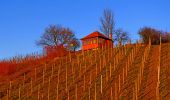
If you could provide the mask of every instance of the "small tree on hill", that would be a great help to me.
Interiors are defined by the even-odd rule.
[[[45,29],[45,31],[41,37],[41,38],[37,43],[37,45],[39,45],[43,47],[43,48],[47,47],[49,48],[51,46],[61,46],[61,45],[66,49],[70,51],[74,51],[79,48],[80,44],[79,40],[76,38],[74,33],[71,29],[63,27],[59,25],[51,25]]]
[[[115,36],[114,41],[118,43],[119,46],[125,43],[129,40],[129,37],[127,32],[123,31],[123,29],[117,29],[115,32]]]

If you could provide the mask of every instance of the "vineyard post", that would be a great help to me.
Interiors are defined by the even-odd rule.
[[[84,89],[83,88],[84,92],[86,87],[85,86],[86,79],[85,78],[85,74],[84,76],[84,85],[83,83],[84,87],[83,85]]]
[[[84,50],[82,50],[83,56],[83,62],[84,60]]]
[[[67,99],[67,100],[71,100],[70,99],[69,95],[70,97],[69,91],[69,89],[67,93],[68,93],[67,96],[68,94]]]
[[[38,100],[40,100],[40,83],[38,86]]]
[[[77,100],[77,82],[76,84],[75,95],[75,100]]]
[[[43,68],[43,86],[44,84],[44,80],[45,74],[44,76],[45,73]]]
[[[110,93],[111,100],[113,100],[113,98],[112,87],[111,88],[111,95]]]
[[[74,63],[72,61],[71,65],[72,73],[73,75],[73,67]]]
[[[85,62],[85,72],[87,70],[87,66]]]
[[[113,51],[113,47],[111,47],[111,58],[113,54],[112,55]]]
[[[102,74],[101,76],[101,95],[102,93]]]
[[[19,84],[19,100],[21,100],[21,86]]]
[[[122,72],[123,76],[122,74],[123,79],[122,80],[124,85],[124,67],[123,69],[123,74]]]
[[[81,64],[82,65],[80,61],[80,72],[79,70],[80,74],[78,75],[81,75],[82,68]]]
[[[107,66],[106,69],[106,83],[108,81],[108,77]]]
[[[149,45],[151,45],[151,38],[149,36]]]
[[[7,89],[7,100],[9,100],[9,89]]]
[[[115,72],[115,64],[116,66],[115,62],[116,64],[115,60],[116,62],[115,58],[114,56],[114,58],[113,61],[114,59],[113,64],[113,68]]]
[[[115,100],[119,99],[117,97],[117,85],[115,81]]]
[[[95,100],[97,100],[97,93],[96,90],[97,92],[96,88],[97,89],[96,85],[96,81],[95,83]]]
[[[120,93],[120,73],[119,75],[118,79],[119,77],[118,82],[118,90]]]
[[[138,87],[137,89],[138,85],[137,87],[137,81],[135,81],[135,100],[138,100]]]
[[[111,62],[110,65],[110,79],[111,77],[112,69]]]
[[[12,81],[10,81],[10,87],[8,93],[9,91],[9,95],[8,95],[10,99],[11,94],[12,90],[11,92],[12,86]]]
[[[90,73],[90,86],[91,84],[91,79],[92,81],[91,74],[91,70]]]
[[[58,78],[57,83],[58,84],[59,84],[60,72],[60,66],[59,66],[57,78]]]
[[[134,87],[132,88],[133,92],[132,91],[133,95],[132,93],[133,97],[132,96],[133,99],[131,100],[136,100],[135,95],[136,97],[135,92],[135,88]]]
[[[89,96],[88,94],[89,100],[91,100],[91,98],[90,93],[91,95],[90,86],[89,88],[89,92],[88,90]]]
[[[55,99],[59,100],[58,98],[59,88],[58,90],[59,86],[58,87],[59,83],[57,83],[57,98]]]
[[[67,64],[66,66],[66,93],[67,91]]]
[[[54,70],[54,66],[52,64],[52,68],[51,79],[53,76]]]
[[[96,78],[97,76],[97,72],[98,74],[97,67],[97,62],[96,65]]]
[[[157,100],[160,100],[159,88],[160,82],[160,72],[161,58],[161,46],[162,42],[161,44],[162,40],[160,35],[160,39],[159,52],[159,57],[158,70],[158,79],[156,89],[156,94]]]
[[[69,57],[70,63],[72,61],[71,56],[70,50],[69,52]]]
[[[138,76],[138,81],[137,79],[138,85],[138,93],[140,89],[140,79],[141,81],[140,76]]]
[[[36,71],[36,67],[35,70],[35,82],[36,80],[36,76],[37,72]]]
[[[46,62],[45,64],[45,73],[46,71]]]
[[[126,66],[126,71],[125,75],[127,76],[128,70],[128,66],[127,68],[128,64],[127,66],[128,63],[126,61],[126,65],[125,68]]]
[[[118,64],[119,60],[119,56],[120,52],[118,52],[118,54],[115,59],[116,59],[116,66]]]
[[[33,90],[32,89],[33,88],[32,84],[33,86],[32,81],[32,77],[31,79],[31,95],[32,93]]]
[[[101,57],[100,59],[100,73],[102,68],[101,67],[102,67],[101,62]]]
[[[110,48],[108,48],[108,53],[107,58],[109,61],[110,55]]]
[[[50,81],[51,81],[49,76],[49,80],[48,89],[48,100],[50,100]]]
[[[23,86],[24,88],[25,82],[25,72],[24,75]]]

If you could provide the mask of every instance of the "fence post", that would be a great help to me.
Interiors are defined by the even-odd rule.
[[[21,85],[19,85],[19,100],[21,100]]]
[[[102,93],[102,74],[101,76],[101,95]]]

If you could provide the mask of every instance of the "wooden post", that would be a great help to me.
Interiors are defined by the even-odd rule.
[[[102,65],[101,61],[101,57],[100,60],[100,73],[101,71],[102,67],[101,69],[102,66],[101,63]]]
[[[51,78],[53,77],[53,73],[54,69],[52,65],[52,69]]]
[[[50,100],[50,78],[49,76],[49,80],[48,91],[48,100]]]
[[[75,100],[79,100],[77,98],[77,84],[76,82],[75,94]]]
[[[32,87],[33,89],[32,82],[32,77],[31,80],[31,95],[32,93]]]
[[[46,62],[45,64],[45,73],[46,71]]]
[[[70,50],[69,52],[69,57],[70,63],[72,61],[71,56]]]
[[[83,62],[85,60],[84,55],[84,49],[83,52]]]
[[[123,79],[122,80],[124,85],[124,69],[123,67],[123,71],[122,75],[123,73],[122,77]]]
[[[38,100],[40,100],[40,83],[38,86]]]
[[[96,64],[96,78],[98,73],[97,68],[97,62]]]
[[[44,86],[45,75],[44,68],[43,71],[43,84]]]
[[[92,81],[91,76],[91,70],[90,73],[90,86],[91,84],[91,79]]]
[[[36,75],[37,71],[36,73],[36,67],[35,70],[35,82],[36,80]]]
[[[21,100],[21,86],[19,84],[19,100]]]
[[[91,95],[90,86],[89,89],[89,100],[91,100],[91,98],[90,93]]]
[[[125,74],[127,77],[128,69],[128,63],[126,61],[126,67],[125,65],[126,69],[126,74]]]
[[[113,63],[114,63],[113,66],[114,71],[115,71],[115,67],[116,66],[115,62],[116,64],[115,60],[116,62],[115,57]]]
[[[9,89],[7,89],[7,100],[9,100]]]
[[[12,81],[10,81],[10,85],[9,89],[8,93],[9,91],[8,95],[10,100],[11,93],[12,91],[11,92],[12,86]]]
[[[80,64],[80,69],[79,73],[80,73],[79,75],[81,75],[81,72],[82,68],[81,63]]]
[[[137,89],[138,85],[137,87],[137,81],[135,81],[135,100],[138,100],[138,87]]]
[[[84,86],[83,90],[84,90],[84,92],[86,87],[85,86],[86,85],[85,82],[86,84],[85,76],[84,74],[84,84],[83,88]]]
[[[111,86],[110,96],[110,100],[113,100],[113,95],[112,91],[113,91]]]
[[[108,81],[108,77],[107,66],[106,69],[106,83]]]
[[[59,100],[59,95],[58,97],[59,93],[59,85],[58,87],[59,84],[57,82],[57,98],[55,99]]]
[[[102,74],[101,76],[101,95],[102,93]]]
[[[58,78],[57,76],[58,80],[57,82],[59,85],[60,73],[60,67],[59,65],[58,74]]]
[[[112,67],[110,62],[110,79],[111,77],[112,71]]]
[[[96,90],[97,92],[96,88],[97,89],[96,85],[96,81],[95,83],[95,100],[97,100],[97,93]]]
[[[74,72],[74,62],[72,62],[71,65],[72,71],[72,75]]]
[[[68,93],[67,96],[68,94],[67,99],[68,100],[70,100],[69,95],[69,89],[67,93]]]
[[[118,100],[117,89],[117,85],[115,81],[115,100]]]
[[[66,66],[66,93],[67,91],[67,64]]]
[[[24,88],[25,82],[25,72],[24,75],[23,86]]]
[[[119,93],[120,91],[120,74],[119,77],[118,82],[119,80],[118,88]]]

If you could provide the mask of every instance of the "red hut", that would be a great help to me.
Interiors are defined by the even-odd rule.
[[[111,47],[113,46],[112,35],[111,33],[109,38],[108,38],[104,35],[101,33],[97,31],[96,31],[92,33],[87,36],[85,36],[85,37],[81,39],[82,43],[82,50],[86,50],[99,48],[103,46],[106,47],[104,46]]]

